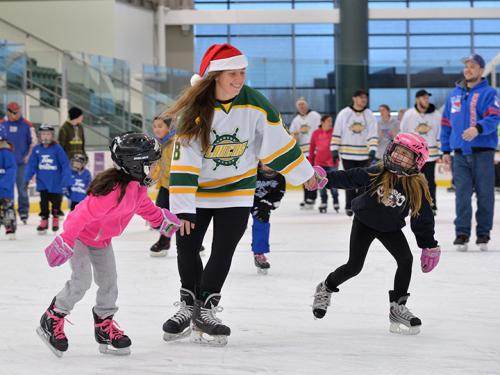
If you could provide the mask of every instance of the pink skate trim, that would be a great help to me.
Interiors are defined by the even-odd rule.
[[[117,322],[110,318],[105,318],[103,322],[96,324],[95,325],[96,328],[100,328],[109,335],[110,341],[113,341],[115,338],[118,339],[124,336],[124,331],[119,329],[119,326]]]
[[[263,254],[255,254],[255,258],[256,258],[258,262],[266,262],[267,260],[266,256]]]

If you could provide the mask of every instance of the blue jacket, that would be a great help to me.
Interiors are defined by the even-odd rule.
[[[496,149],[498,145],[498,125],[500,122],[500,105],[496,90],[489,85],[487,80],[483,79],[480,83],[468,90],[464,81],[457,82],[455,89],[450,93],[447,99],[441,121],[441,133],[440,138],[442,151],[446,153],[458,149],[465,155],[471,154],[474,148],[487,148]],[[475,125],[479,129],[479,135],[471,141],[466,141],[462,139],[462,133],[468,128]]]
[[[72,202],[80,202],[88,195],[86,193],[92,179],[91,172],[87,169],[82,170],[84,171],[79,172],[75,170],[72,170],[72,184],[68,190],[67,198]]]
[[[6,148],[2,148],[0,151],[0,198],[14,199],[14,187],[16,179],[16,173],[17,167],[15,157],[13,153],[10,149]]]
[[[17,121],[9,121],[7,120],[0,123],[0,127],[4,127],[7,140],[13,145],[13,149],[17,165],[24,165],[23,159],[28,153],[30,147],[32,143],[32,137],[31,133],[32,123],[22,117]]]
[[[25,173],[24,179],[25,183],[30,181],[34,174],[36,174],[36,187],[37,191],[41,191],[46,190],[50,193],[57,193],[62,194],[64,188],[71,186],[71,170],[68,159],[62,147],[58,143],[54,143],[45,148],[42,144],[35,146],[29,160]]]

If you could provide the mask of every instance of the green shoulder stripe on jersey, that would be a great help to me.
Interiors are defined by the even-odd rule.
[[[302,153],[300,147],[296,144],[295,143],[294,147],[268,164],[267,165],[271,168],[277,171],[280,171],[299,158]]]
[[[198,186],[198,175],[195,175],[187,173],[172,172],[170,175],[170,185],[173,186]]]
[[[244,85],[240,93],[234,100],[231,107],[244,106],[246,105],[260,108],[264,112],[266,113],[267,121],[271,123],[279,123],[281,120],[279,112],[275,109],[266,97],[256,90]]]
[[[197,192],[227,192],[244,189],[254,189],[256,185],[257,176],[253,176],[241,180],[237,182],[215,188],[203,188],[199,187]]]

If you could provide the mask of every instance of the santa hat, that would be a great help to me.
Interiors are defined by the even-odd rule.
[[[242,69],[248,67],[248,61],[245,55],[243,55],[241,51],[234,47],[228,44],[214,44],[208,48],[203,57],[200,64],[199,74],[194,74],[191,78],[191,84],[192,86],[197,82],[201,80],[206,72],[230,70]]]

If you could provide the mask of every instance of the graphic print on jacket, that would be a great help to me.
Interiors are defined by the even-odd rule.
[[[384,190],[383,186],[379,186],[377,189],[378,201],[379,203],[383,204],[387,207],[391,207],[393,208],[402,206],[405,202],[406,201],[406,197],[402,193],[395,189],[392,189],[392,192],[389,194],[387,198],[384,198]]]

